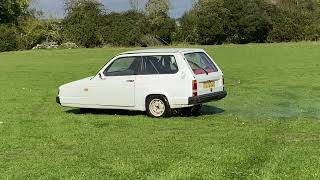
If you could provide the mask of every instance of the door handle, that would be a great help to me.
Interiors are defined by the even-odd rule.
[[[125,82],[134,82],[134,80],[128,80]]]

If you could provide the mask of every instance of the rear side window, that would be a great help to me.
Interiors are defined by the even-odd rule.
[[[136,75],[138,72],[140,65],[141,61],[141,57],[124,57],[116,60],[104,71],[104,75],[107,76],[125,76]]]
[[[142,74],[146,75],[157,74],[174,74],[178,72],[178,67],[175,59],[174,56],[168,55],[164,55],[162,56],[144,56],[143,59],[143,70]]]
[[[185,57],[194,73],[194,74],[198,75],[199,74],[204,74],[213,72],[217,72],[218,70],[217,68],[211,60],[205,53],[201,52],[194,52],[196,53],[191,53],[185,54]]]

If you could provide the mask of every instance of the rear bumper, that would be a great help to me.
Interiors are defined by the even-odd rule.
[[[57,95],[56,99],[56,103],[60,104],[61,105],[60,99]]]
[[[219,91],[221,92],[217,92],[209,94],[202,95],[193,97],[189,97],[188,101],[188,105],[192,105],[205,103],[207,102],[220,100],[226,97],[227,96],[227,92],[225,91]]]

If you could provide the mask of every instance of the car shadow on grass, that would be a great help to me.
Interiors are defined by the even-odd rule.
[[[132,116],[147,115],[146,112],[136,111],[123,110],[105,109],[71,109],[64,112],[74,114],[85,114],[104,115],[115,115]],[[200,116],[211,115],[224,113],[226,111],[225,110],[218,107],[212,106],[204,105],[199,113],[195,114],[187,114],[189,115],[184,114],[179,110],[174,110],[173,114],[171,115],[174,117],[181,117]]]
[[[221,114],[225,112],[225,110],[221,108],[214,106],[207,105],[203,105],[203,106],[200,112],[200,115],[208,115]]]
[[[70,110],[65,111],[66,113],[75,114],[80,114],[78,115],[85,114],[103,115],[116,115],[131,116],[146,115],[146,113],[145,112],[137,111],[122,110],[106,109],[72,109]]]

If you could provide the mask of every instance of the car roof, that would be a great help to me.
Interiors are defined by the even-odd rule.
[[[203,49],[189,48],[165,48],[151,49],[147,49],[148,48],[139,50],[131,51],[120,53],[120,55],[130,54],[134,54],[151,53],[179,53],[196,52],[201,52],[205,51]]]

